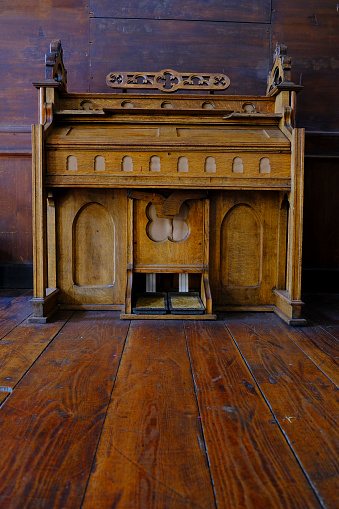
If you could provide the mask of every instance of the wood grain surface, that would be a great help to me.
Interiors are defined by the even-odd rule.
[[[0,341],[0,386],[6,386],[13,389],[24,375],[63,327],[72,314],[69,310],[57,314],[52,321],[43,326],[29,323],[27,319],[17,326]]]
[[[269,0],[260,0],[253,2],[249,0],[245,0],[239,4],[236,0],[228,0],[226,4],[223,0],[215,0],[212,2],[206,2],[206,0],[192,0],[188,2],[183,2],[179,0],[168,2],[160,2],[156,0],[148,0],[141,2],[137,0],[127,0],[113,3],[109,0],[102,0],[99,2],[92,0],[90,2],[90,17],[138,18],[165,19],[190,20],[239,21],[263,23],[270,23],[270,18],[271,4]]]
[[[325,112],[338,111],[339,105],[338,95],[333,85],[339,64],[338,55],[338,14],[336,6],[331,0],[303,0],[296,2],[289,1],[283,2],[273,0],[272,7],[271,39],[274,47],[276,41],[284,41],[288,46],[288,53],[292,60],[292,80],[297,84],[301,83],[304,87],[303,91],[298,95],[298,107],[297,122],[299,127],[304,127],[308,130],[325,131],[338,130],[338,123],[335,115],[329,115]]]
[[[279,319],[271,315],[257,317],[252,315],[239,315],[241,316],[226,319],[227,326],[254,376],[263,395],[269,403],[276,420],[292,447],[302,467],[305,471],[320,500],[326,508],[336,508],[339,495],[339,487],[338,482],[339,466],[338,462],[339,442],[336,430],[336,423],[339,412],[338,389],[321,371],[314,372],[314,364],[286,335],[276,323]]]
[[[199,406],[218,508],[293,507],[320,507],[315,495],[296,463],[293,453],[282,435],[275,419],[262,397],[235,344],[223,323],[199,323],[191,321],[185,324],[188,346]]]
[[[335,327],[339,317],[336,298],[328,296],[308,299],[316,310],[312,326],[301,330],[283,325],[278,318],[264,313],[225,315],[232,337],[223,322],[135,321],[128,336],[129,324],[118,319],[117,312],[76,312],[62,328],[67,316],[63,311],[47,325],[29,325],[23,320],[21,307],[16,320],[12,313],[7,316],[12,330],[0,343],[0,359],[4,358],[0,371],[0,427],[1,443],[0,466],[0,509],[13,509],[62,507],[66,509],[90,508],[187,507],[215,507],[331,509],[337,506],[338,459],[334,452],[338,441],[336,391],[329,378],[335,373],[327,368],[337,340],[326,328]],[[18,298],[18,290],[0,293],[0,310]]]
[[[331,326],[323,328],[318,326],[310,326],[303,328],[292,328],[288,326],[281,320],[278,325],[291,340],[318,366],[325,375],[339,387],[339,333],[336,338],[330,331],[334,332]],[[339,331],[339,327],[337,327],[337,331]]]
[[[135,321],[131,326],[113,395],[108,411],[94,466],[84,501],[84,509],[94,508],[100,492],[100,508],[116,507],[143,508],[161,507],[172,508],[193,507],[214,508],[214,499],[202,434],[200,418],[194,393],[189,361],[187,357],[184,331],[181,321],[153,322]]]
[[[144,20],[141,24],[139,20],[125,20],[104,18],[100,19],[95,18],[90,21],[91,53],[91,92],[105,92],[109,90],[105,82],[106,75],[110,72],[118,70],[151,72],[169,68],[181,72],[221,72],[230,77],[231,83],[226,94],[252,94],[265,95],[266,79],[269,69],[269,30],[267,24],[235,23],[220,23],[206,22],[197,24],[182,20],[178,31],[178,21]],[[256,62],[256,75],[248,72],[248,61]],[[157,51],[153,51],[156,44]]]
[[[31,314],[33,310],[29,302],[32,297],[32,291],[29,290],[18,296],[14,296],[14,298],[4,300],[0,298],[0,340],[17,325]]]
[[[84,314],[78,311],[39,360],[39,366],[33,366],[17,388],[1,408],[0,425],[2,432],[2,446],[0,478],[0,507],[61,507],[79,507],[91,467],[113,385],[129,323],[119,321],[116,313],[95,312]]]
[[[0,263],[8,263],[17,264],[30,263],[32,260],[32,214],[31,210],[32,206],[32,194],[31,159],[28,157],[8,157],[8,153],[6,157],[0,155],[0,216],[1,220],[0,225]]]

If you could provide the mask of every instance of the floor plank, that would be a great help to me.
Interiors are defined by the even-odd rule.
[[[182,321],[134,321],[131,326],[108,412],[94,467],[84,501],[83,508],[152,508],[215,508],[214,497],[202,436],[201,427],[187,352]]]
[[[239,315],[233,318],[227,317],[225,321],[232,335],[262,392],[265,396],[282,430],[294,451],[320,500],[327,509],[336,508],[339,497],[338,477],[339,473],[339,437],[337,427],[337,419],[339,415],[338,389],[288,337],[277,324],[278,317],[268,313],[263,316],[259,314]]]
[[[11,331],[0,343],[0,386],[6,386],[13,389],[18,382],[48,345],[59,332],[73,313],[70,311],[64,311],[56,314],[52,321],[44,325],[30,324],[27,319]]]
[[[310,325],[314,322],[334,337],[339,343],[339,294],[307,294],[304,296],[305,304],[305,309],[304,311],[305,317],[309,319]]]
[[[320,506],[314,493],[306,479],[246,366],[230,335],[223,323],[206,323],[188,322],[185,327],[200,410],[218,508],[238,508],[277,507],[293,508],[300,507],[315,508]]]
[[[25,291],[17,296],[14,292],[14,298],[3,295],[0,296],[0,340],[9,332],[26,318],[32,313],[33,309],[32,305],[30,303],[32,296],[32,291]]]
[[[278,324],[279,326],[285,333],[316,365],[334,383],[339,387],[339,341],[325,329],[318,325],[314,326],[301,327],[297,328],[291,327],[281,320]]]
[[[48,348],[33,366],[1,408],[0,419],[1,443],[0,508],[76,508],[80,506],[100,435],[129,323],[120,321],[117,312],[76,312]]]

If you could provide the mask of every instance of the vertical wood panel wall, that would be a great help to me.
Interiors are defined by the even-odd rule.
[[[2,0],[0,10],[1,47],[0,58],[1,81],[0,96],[0,286],[31,286],[32,241],[31,200],[31,170],[30,125],[37,122],[38,96],[31,82],[44,78],[44,56],[52,39],[61,39],[64,50],[64,59],[68,74],[68,90],[76,92],[106,92],[105,76],[111,70],[136,70],[157,71],[168,67],[181,71],[225,72],[232,79],[228,94],[265,94],[267,75],[271,65],[273,50],[277,41],[287,44],[293,67],[292,80],[305,86],[298,98],[298,126],[306,128],[304,260],[304,288],[316,290],[333,290],[339,269],[339,230],[337,190],[339,167],[339,100],[337,92],[339,32],[339,13],[333,0],[275,0],[215,1],[193,0],[175,0],[171,2],[126,0],[89,0],[48,0],[41,2],[26,0]]]

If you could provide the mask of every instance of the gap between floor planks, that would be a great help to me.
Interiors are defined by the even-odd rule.
[[[277,318],[269,314],[263,316],[247,315],[229,317],[225,319],[228,328],[259,388],[269,405],[280,427],[323,506],[327,508],[336,508],[339,497],[339,462],[339,445],[337,427],[337,418],[339,414],[338,388],[290,338]]]
[[[282,492],[282,487],[288,480],[293,469],[295,470],[296,477],[300,482],[293,481],[291,486],[289,482],[287,485],[286,490],[292,493],[295,491],[295,500],[304,499],[306,507],[318,507],[318,503],[314,498],[314,494],[310,491],[309,486],[305,481],[306,477],[303,476],[296,460],[293,465],[293,457],[291,461],[290,454],[291,449],[287,446],[287,442],[283,440],[284,444],[283,455],[287,460],[287,467],[284,460],[279,466],[279,459],[276,459],[269,455],[266,462],[262,462],[268,456],[263,456],[259,462],[260,464],[260,468],[264,469],[262,473],[264,477],[268,482],[272,473],[270,473],[270,468],[267,464],[267,461],[276,467],[278,466],[278,476],[279,480],[271,479],[272,485],[269,486],[265,493],[262,485],[258,481],[256,468],[252,472],[253,482],[250,487],[247,482],[241,482],[242,476],[248,480],[246,472],[246,468],[250,471],[253,466],[253,463],[251,467],[251,458],[249,461],[248,459],[252,453],[258,454],[255,443],[253,440],[259,431],[263,434],[264,438],[261,436],[259,451],[259,456],[264,453],[267,447],[271,448],[272,441],[275,447],[279,448],[279,445],[283,436],[278,427],[273,424],[274,419],[273,417],[269,423],[268,429],[266,429],[267,425],[266,421],[262,422],[260,420],[261,412],[257,411],[259,407],[265,415],[269,415],[268,406],[264,404],[261,396],[257,396],[253,397],[253,391],[252,386],[255,390],[257,382],[262,391],[262,387],[256,378],[248,382],[250,374],[248,368],[255,374],[245,354],[245,356],[248,367],[245,366],[243,359],[242,360],[240,354],[237,350],[236,360],[231,362],[227,361],[227,356],[231,355],[233,359],[232,349],[231,344],[233,344],[231,339],[224,330],[220,338],[220,322],[212,323],[202,323],[198,324],[194,322],[187,322],[186,327],[187,340],[188,342],[191,359],[193,374],[195,378],[196,384],[195,388],[199,403],[199,408],[196,409],[197,415],[197,419],[201,421],[204,429],[204,435],[199,437],[200,450],[204,445],[204,439],[206,440],[206,444],[209,461],[209,465],[212,473],[215,491],[214,495],[218,503],[218,507],[231,507],[228,502],[229,496],[229,490],[226,496],[224,491],[228,483],[232,484],[233,481],[238,491],[232,492],[232,497],[238,497],[239,504],[246,503],[246,505],[238,505],[238,507],[251,507],[255,500],[257,501],[256,493],[255,493],[257,485],[260,493],[262,490],[262,496],[266,497],[265,500],[272,500],[276,503],[278,495]],[[215,369],[221,365],[224,371],[224,376],[230,381],[231,372],[232,373],[238,376],[238,380],[243,379],[240,385],[241,390],[239,395],[239,391],[231,392],[234,390],[227,386],[227,390],[226,394],[229,400],[229,404],[224,404],[223,398],[225,395],[223,389],[219,389],[216,394],[211,387],[208,387],[209,378],[207,377],[204,382],[204,378],[198,368],[201,363],[205,367],[207,374],[210,371],[212,381],[222,375],[214,376]],[[227,468],[231,468],[228,473],[231,472],[232,479],[225,478],[225,474],[220,474],[217,470],[216,463],[210,460],[213,456],[221,461],[221,467],[225,469],[224,464],[225,459],[222,456],[225,450],[228,451],[226,444],[228,440],[230,444],[234,444],[230,438],[233,434],[239,440],[240,445],[246,452],[245,456],[237,454],[239,448],[233,445],[233,449],[229,447],[230,451],[231,451],[227,457]],[[172,493],[170,490],[166,492],[166,487],[171,488],[166,485],[161,487],[161,482],[160,484],[159,493],[157,495],[158,498],[151,498],[152,503],[156,500],[161,500],[161,496],[168,501],[179,500],[187,507],[194,506],[193,502],[190,500],[190,496],[182,497],[182,493],[174,491]],[[96,457],[95,469],[94,469],[92,478],[90,480],[89,488],[85,498],[85,505],[90,504],[91,483],[95,482],[97,463],[100,459],[100,455],[99,453],[102,440],[100,441],[98,453]],[[123,358],[123,361],[126,353],[125,366],[131,365],[135,362],[132,362],[134,350],[133,348],[129,349],[131,350],[128,354],[128,348],[126,348]],[[318,493],[318,495],[325,507],[332,507],[330,498],[333,497],[333,493],[328,493],[327,499]],[[282,500],[285,500],[286,507],[295,507],[290,495],[284,492]],[[243,405],[241,407],[241,412],[235,409],[237,408],[235,404],[232,406],[231,402],[236,396],[241,399],[242,398]],[[214,409],[206,408],[210,397],[218,402]],[[274,317],[274,322],[269,326],[272,326],[284,329],[284,326],[281,326],[281,322],[278,318]],[[214,507],[214,501],[209,491],[209,495],[207,505],[200,505],[203,507]],[[119,397],[118,384],[113,393],[113,397],[111,401],[111,405],[114,405],[115,398]],[[167,322],[164,326],[164,331],[165,337],[167,337],[168,331],[168,325],[172,323],[181,323],[181,328],[185,326],[180,322]],[[44,353],[38,364],[43,361],[46,361],[46,356],[48,353],[50,358],[49,350],[54,345],[51,344]],[[222,353],[218,345],[221,342],[227,342],[227,351]],[[291,332],[288,334],[291,338],[289,341],[295,349],[297,348],[293,341],[295,341],[295,334]],[[119,495],[116,507],[123,507],[121,497],[126,497],[126,493],[125,495]],[[246,436],[245,445],[238,434],[235,431],[237,429]],[[212,358],[207,362],[204,356],[206,345],[208,346],[208,356]],[[159,485],[160,479],[156,478],[148,482],[151,486],[153,484]],[[197,385],[199,377],[202,383],[208,383],[203,389]],[[219,410],[223,418],[219,417],[211,420],[211,415],[213,414],[217,415]],[[270,435],[270,426],[280,431],[272,435]],[[171,360],[170,364],[176,365],[176,361],[172,359],[174,354],[172,354],[167,358]],[[119,372],[119,377],[123,375],[124,365],[122,362]],[[139,494],[139,498],[145,495],[142,491],[142,487],[138,486]],[[173,341],[171,336],[171,341],[167,341],[169,349],[173,347]],[[226,322],[229,326],[231,328],[233,318],[230,318],[231,322],[226,318]],[[236,315],[235,320],[236,322],[241,321],[241,315]],[[265,444],[265,436],[274,436],[275,438],[271,440],[267,439]],[[250,397],[244,396],[243,391],[249,391]],[[198,331],[196,337],[190,331],[190,329]],[[326,351],[323,358],[328,358],[330,351]],[[6,403],[7,406],[14,396],[14,392]],[[20,388],[27,375],[26,376],[17,387],[16,391]],[[307,468],[303,465],[304,470],[307,476],[309,475]],[[317,487],[312,480],[312,476],[311,475],[310,480],[317,491]],[[137,410],[140,405],[140,401],[136,400],[136,404]],[[295,331],[297,330],[286,326],[288,331]],[[290,446],[294,452],[294,446],[289,439]],[[105,424],[102,437],[103,440],[106,428],[106,424]],[[182,415],[176,420],[181,424]],[[225,432],[225,423],[231,423],[230,427],[227,426]],[[144,474],[147,479],[148,471],[144,469]],[[44,330],[45,326],[38,326],[39,330]],[[163,388],[164,393],[167,395],[166,389],[166,383]],[[79,317],[86,317],[86,313],[80,314]],[[230,421],[224,418],[225,411]],[[300,339],[301,344],[305,338],[305,345],[307,337]],[[179,372],[181,371],[183,365],[181,361]],[[139,463],[137,463],[135,468],[139,469],[140,467]],[[28,384],[26,391],[27,394],[30,390]],[[135,370],[138,370],[138,366],[131,367]],[[122,384],[127,383],[123,378],[122,376]],[[120,389],[120,398],[122,398],[122,389]],[[107,420],[109,417],[110,409],[108,409]],[[62,499],[63,502],[68,500],[68,497]],[[257,457],[254,454],[254,465]],[[236,342],[240,349],[240,341]],[[137,377],[136,371],[134,373],[133,377]],[[200,470],[200,474],[201,476],[204,469]],[[180,505],[173,505],[173,507],[180,507]],[[205,362],[206,361],[208,370],[206,369]],[[190,391],[193,392],[193,384]],[[265,392],[263,391],[264,396],[267,399]],[[79,497],[83,495],[83,493],[79,493]],[[148,325],[151,327],[154,322]],[[285,335],[287,338],[287,333],[285,330]],[[142,347],[140,351],[142,357]],[[316,352],[316,347],[312,349]],[[244,381],[245,381],[249,384],[245,385]],[[82,485],[84,490],[86,485]],[[66,507],[71,507],[66,503]],[[305,355],[302,357],[304,362]],[[127,374],[131,373],[128,369]],[[250,424],[247,422],[249,417]],[[142,457],[145,459],[147,454]],[[145,325],[145,322],[140,322],[144,325]],[[313,334],[316,335],[316,329]],[[46,333],[46,338],[48,337],[48,333]],[[269,399],[267,403],[271,404]],[[151,435],[151,441],[154,439]],[[222,441],[224,441],[224,446],[222,445]],[[94,456],[95,449],[92,452]],[[90,475],[90,469],[87,474]],[[263,314],[259,316],[263,318]],[[140,346],[144,346],[142,342]],[[38,370],[38,366],[34,367]],[[154,372],[152,376],[156,376]],[[229,408],[226,412],[225,408]],[[282,426],[282,430],[286,433]],[[278,464],[274,464],[277,460]],[[173,468],[177,468],[176,464]],[[1,497],[0,499],[0,507],[1,505]],[[271,314],[269,319],[272,319]],[[13,340],[15,335],[14,334],[12,338]],[[184,417],[182,422],[185,422]],[[219,330],[218,334],[215,332]],[[315,371],[317,369],[314,365]],[[141,481],[143,478],[141,474]],[[132,346],[134,345],[132,340]],[[249,457],[246,459],[246,455]],[[249,463],[246,465],[246,461]],[[52,507],[58,507],[56,505]],[[23,391],[22,395],[25,394]],[[152,430],[153,423],[151,427]],[[155,497],[153,492],[153,497]]]
[[[21,507],[64,507],[71,508],[80,507],[105,417],[129,324],[120,320],[117,312],[93,312],[87,313],[74,313],[70,320],[24,377],[3,406],[0,413],[0,427],[2,434],[2,467],[0,473],[0,507],[8,508]]]

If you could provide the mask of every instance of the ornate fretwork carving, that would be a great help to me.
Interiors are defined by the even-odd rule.
[[[179,73],[170,69],[166,69],[156,73],[140,72],[135,73],[123,72],[111,73],[107,75],[106,80],[107,85],[112,88],[120,88],[124,89],[131,88],[138,88],[157,89],[166,92],[174,92],[179,89],[208,91],[223,90],[227,88],[230,84],[230,80],[226,75],[220,74]]]
[[[268,77],[267,95],[275,95],[278,91],[283,90],[292,90],[297,92],[304,87],[294,84],[291,80],[291,58],[287,54],[287,46],[282,43],[277,43],[276,46],[275,52],[273,56],[274,63],[273,64],[272,70]]]

